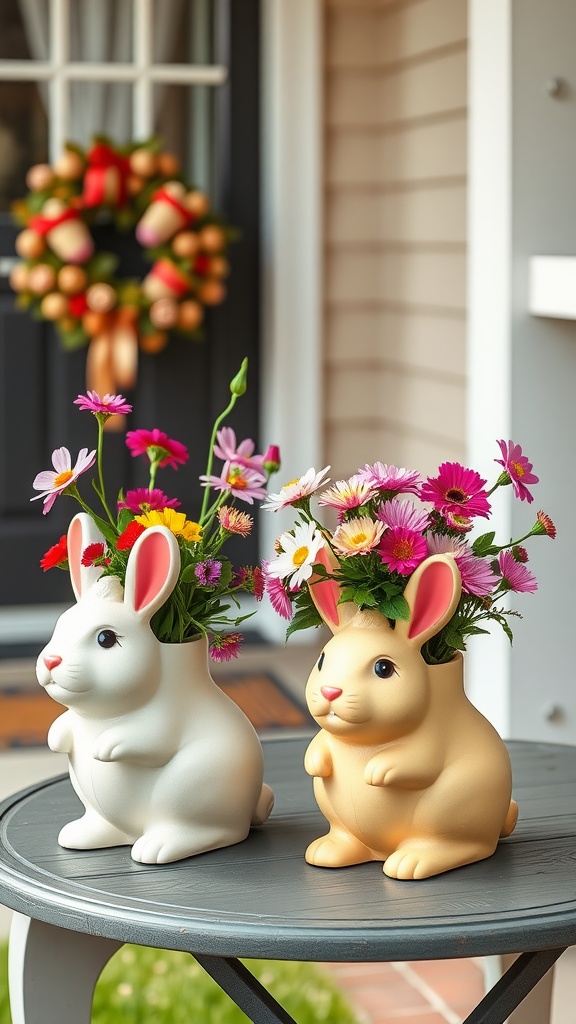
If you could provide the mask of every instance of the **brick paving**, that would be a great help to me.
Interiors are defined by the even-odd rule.
[[[480,961],[473,959],[387,963],[365,963],[349,964],[329,963],[324,966],[343,991],[356,1011],[362,1024],[459,1024],[472,1011],[484,994],[484,978]]]

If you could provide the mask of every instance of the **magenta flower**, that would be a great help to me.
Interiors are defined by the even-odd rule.
[[[126,492],[124,499],[118,502],[118,509],[129,509],[135,516],[149,511],[167,508],[178,508],[182,503],[177,499],[170,499],[159,489],[137,488]]]
[[[416,508],[413,501],[393,499],[384,503],[377,513],[377,518],[391,529],[402,528],[420,533],[424,532],[428,525],[429,517],[427,512]]]
[[[194,569],[194,573],[201,585],[208,586],[212,586],[218,583],[221,575],[222,566],[222,562],[212,559],[208,559],[197,564]]]
[[[428,553],[426,541],[421,533],[400,526],[386,531],[381,540],[378,551],[382,561],[391,571],[395,571],[403,575],[410,575],[415,568],[426,558]]]
[[[377,461],[372,465],[366,463],[364,469],[358,471],[358,475],[365,480],[375,490],[387,492],[391,494],[409,493],[418,494],[421,477],[418,472],[390,465]]]
[[[428,554],[449,553],[453,554],[461,576],[463,592],[482,597],[490,595],[501,581],[492,569],[489,560],[474,555],[469,545],[463,540],[442,535],[428,535]]]
[[[511,441],[498,440],[498,444],[503,458],[493,460],[504,467],[504,472],[510,479],[502,482],[506,483],[511,482],[516,496],[521,499],[532,503],[533,497],[526,485],[538,483],[540,479],[532,473],[533,464],[522,453],[521,446]]]
[[[292,620],[293,612],[292,604],[282,579],[272,576],[267,573],[269,562],[265,561],[262,563],[265,588],[273,608],[282,617],[288,620]]]
[[[96,458],[96,449],[89,453],[87,448],[82,448],[79,453],[74,468],[71,462],[71,454],[67,448],[61,447],[52,453],[52,463],[55,471],[44,471],[35,476],[32,487],[42,492],[29,500],[33,501],[44,497],[44,505],[43,514],[47,514],[52,507],[57,497],[75,482],[81,474],[85,472],[93,466]]]
[[[265,488],[266,478],[262,473],[249,467],[234,463],[226,462],[222,469],[221,476],[205,475],[200,476],[201,485],[210,487],[222,492],[228,492],[234,496],[252,505],[254,500],[264,498],[266,494]]]
[[[419,491],[422,501],[431,501],[439,511],[468,518],[476,516],[489,517],[491,507],[487,499],[487,493],[483,488],[486,481],[475,471],[464,467],[458,463],[447,462],[440,465],[437,478],[428,478]]]
[[[518,593],[534,592],[538,589],[538,585],[535,575],[522,563],[515,560],[513,553],[509,550],[501,552],[498,559],[499,566],[502,577],[502,583],[506,590],[511,590]]]
[[[239,656],[241,646],[244,638],[241,633],[232,633],[227,635],[217,634],[213,635],[209,650],[210,655],[213,660],[219,662],[229,661]]]
[[[249,468],[255,469],[261,472],[264,464],[264,455],[254,455],[255,445],[251,439],[244,439],[238,446],[234,430],[228,427],[223,427],[216,433],[217,443],[213,449],[215,455],[226,462],[233,462]]]
[[[86,410],[96,414],[104,414],[105,416],[127,414],[132,412],[132,407],[122,395],[113,395],[107,394],[102,398],[94,391],[88,391],[86,395],[79,395],[73,404],[77,404],[81,410]]]
[[[160,467],[168,465],[175,469],[186,462],[189,456],[186,446],[180,442],[169,438],[166,434],[155,427],[152,431],[141,429],[126,432],[126,444],[133,457],[147,454],[151,462],[157,462]]]

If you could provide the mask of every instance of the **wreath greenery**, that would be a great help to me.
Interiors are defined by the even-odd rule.
[[[211,211],[207,195],[184,181],[177,156],[165,151],[159,138],[119,147],[106,137],[95,137],[87,151],[69,142],[55,165],[37,164],[29,169],[26,180],[30,193],[13,204],[13,217],[23,229],[17,236],[15,248],[21,259],[13,268],[10,280],[19,307],[29,309],[35,317],[54,322],[63,345],[69,351],[89,344],[88,381],[101,393],[134,386],[138,347],[149,353],[163,349],[173,329],[193,339],[201,338],[205,307],[220,304],[226,298],[227,250],[236,232]],[[97,250],[92,233],[93,225],[110,219],[117,232],[125,235],[133,231],[151,268],[142,279],[120,276],[119,255]]]

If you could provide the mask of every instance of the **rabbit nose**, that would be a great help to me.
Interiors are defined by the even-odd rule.
[[[332,701],[339,697],[343,692],[341,688],[326,686],[321,686],[321,693],[327,700]]]
[[[44,664],[50,671],[54,668],[58,666],[62,661],[61,657],[57,655],[47,655],[43,657]]]

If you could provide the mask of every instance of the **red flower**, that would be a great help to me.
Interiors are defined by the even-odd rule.
[[[119,537],[116,543],[117,551],[130,550],[140,535],[144,532],[145,528],[143,525],[135,521],[131,521]]]
[[[105,557],[104,558],[105,546],[103,542],[97,542],[87,546],[83,551],[81,560],[81,564],[86,567],[106,565],[110,565],[110,559]]]
[[[62,535],[58,543],[49,548],[40,561],[41,568],[45,571],[54,567],[65,567],[64,564],[67,560],[67,539],[66,535]]]

